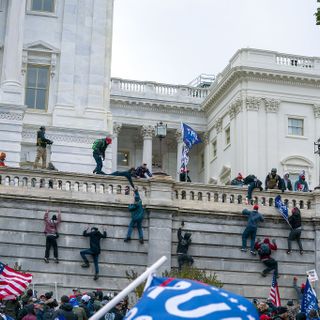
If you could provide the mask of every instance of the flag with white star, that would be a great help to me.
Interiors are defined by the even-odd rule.
[[[181,320],[186,319],[191,320],[195,319],[200,320],[252,320],[259,319],[258,313],[254,305],[244,297],[235,294],[222,289],[218,288],[196,281],[185,279],[165,278],[153,277],[150,284],[139,301],[130,311],[124,319],[127,320],[156,320],[160,319]]]

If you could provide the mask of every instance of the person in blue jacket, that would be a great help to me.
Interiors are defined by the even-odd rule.
[[[135,188],[134,191],[134,203],[129,205],[128,208],[131,214],[131,219],[130,223],[128,227],[127,237],[123,240],[128,243],[131,239],[131,235],[134,227],[137,226],[138,231],[139,235],[139,241],[142,245],[144,243],[143,236],[142,223],[144,216],[144,209],[142,205],[142,201],[141,199],[137,188]]]

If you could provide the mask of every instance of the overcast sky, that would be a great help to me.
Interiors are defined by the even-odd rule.
[[[112,77],[139,80],[146,80],[174,84],[187,84],[202,73],[217,74],[223,70],[232,56],[238,49],[247,47],[271,50],[278,52],[320,57],[320,26],[316,26],[314,13],[317,7],[317,0],[114,0],[113,48],[112,59]]]

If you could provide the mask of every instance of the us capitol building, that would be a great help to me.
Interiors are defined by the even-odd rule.
[[[47,137],[54,141],[49,151],[49,158],[60,171],[91,173],[94,166],[91,147],[94,139],[109,135],[113,137],[112,148],[108,149],[104,165],[107,171],[122,170],[145,163],[151,168],[162,162],[163,170],[176,179],[179,170],[182,145],[180,126],[181,122],[187,123],[201,134],[203,142],[191,150],[189,168],[192,182],[227,184],[239,171],[244,175],[253,173],[263,180],[272,167],[276,167],[280,175],[288,171],[293,181],[303,169],[306,173],[306,178],[312,189],[319,183],[319,159],[313,148],[313,144],[320,136],[320,58],[300,56],[256,49],[240,49],[231,57],[228,65],[215,77],[206,78],[200,77],[189,85],[174,85],[145,81],[110,78],[112,38],[113,0],[62,1],[52,0],[0,0],[0,150],[7,153],[7,165],[15,167],[30,167],[35,157],[36,130],[43,124],[47,129]],[[155,125],[161,121],[168,126],[167,135],[161,142],[155,135]]]

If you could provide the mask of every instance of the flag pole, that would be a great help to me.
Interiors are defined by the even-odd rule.
[[[147,268],[147,270],[131,283],[125,288],[116,296],[97,312],[88,319],[91,320],[98,320],[101,318],[124,298],[132,291],[144,281],[148,278],[150,274],[154,273],[156,269],[160,267],[167,259],[167,256],[163,256],[158,260],[151,266]]]

